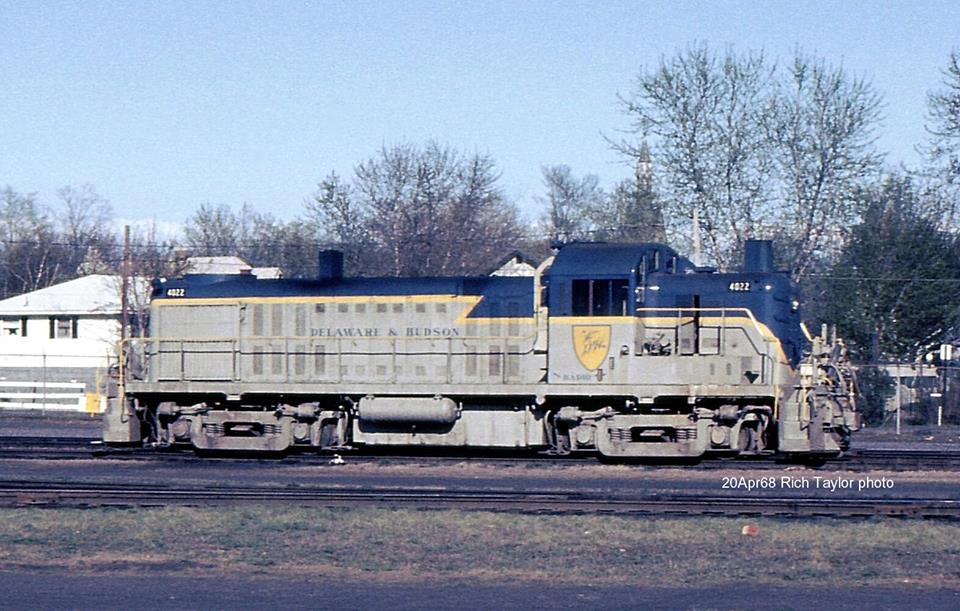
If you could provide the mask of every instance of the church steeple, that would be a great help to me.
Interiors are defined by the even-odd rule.
[[[639,228],[635,235],[644,241],[661,242],[666,242],[665,226],[662,209],[658,201],[654,188],[653,166],[647,141],[643,139],[636,161],[634,191],[633,189],[634,206],[632,214],[633,224]]]
[[[653,176],[652,165],[650,157],[649,149],[645,138],[642,142],[640,151],[637,160],[635,171],[635,176],[637,185],[641,190],[648,191],[653,187]]]

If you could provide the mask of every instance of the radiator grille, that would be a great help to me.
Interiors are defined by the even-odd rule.
[[[697,427],[680,428],[666,427],[634,427],[632,428],[608,428],[608,435],[611,442],[671,443],[696,441],[697,437]]]
[[[277,423],[263,423],[255,422],[251,423],[241,422],[229,422],[227,423],[203,423],[203,429],[205,435],[213,437],[238,436],[258,436],[279,435],[282,431],[281,425]]]

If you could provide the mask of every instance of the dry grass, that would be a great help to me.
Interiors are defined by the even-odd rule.
[[[723,583],[743,579],[769,584],[924,583],[955,587],[960,585],[960,524],[889,520],[865,522],[827,521],[811,522],[756,520],[760,535],[748,538],[739,534],[745,519],[647,519],[588,516],[549,516],[376,509],[344,510],[257,508],[228,509],[179,509],[143,510],[0,510],[0,570],[68,569],[80,573],[142,573],[241,574],[361,577],[386,581],[483,579],[520,581],[561,580],[566,583],[683,584]]]

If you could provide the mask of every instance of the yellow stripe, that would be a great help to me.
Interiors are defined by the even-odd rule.
[[[477,296],[437,295],[414,295],[410,296],[301,296],[279,297],[250,297],[166,298],[153,300],[152,305],[161,306],[188,305],[208,305],[241,303],[242,304],[316,303],[330,303],[334,304],[343,303],[432,303],[447,302],[478,303],[481,297]]]
[[[476,318],[461,318],[454,322],[460,324],[528,324],[530,325],[535,324],[535,318],[531,317],[522,317],[508,318],[504,317],[498,318],[484,318],[480,317]]]
[[[467,305],[451,324],[457,325],[498,324],[516,324],[531,325],[535,324],[535,317],[489,317],[467,318],[482,300],[483,296],[445,295],[418,295],[384,296],[372,295],[370,296],[311,296],[257,297],[166,298],[154,300],[153,305],[166,307],[179,306],[278,304],[321,304],[335,305],[343,303],[349,304],[364,303],[374,305],[382,303],[388,304],[401,303],[458,303]]]
[[[634,325],[638,319],[630,316],[551,316],[549,320],[551,324],[578,324],[582,325],[597,324],[615,324]]]

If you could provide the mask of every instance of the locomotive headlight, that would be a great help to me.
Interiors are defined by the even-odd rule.
[[[771,291],[773,288],[773,286],[768,284],[764,286],[764,289],[767,291]]]
[[[646,288],[650,289],[648,290],[655,291],[659,291],[660,289],[661,288],[657,285],[652,285]]]
[[[791,303],[791,312],[794,313],[798,312],[800,307],[800,303],[796,300],[792,300]]]

